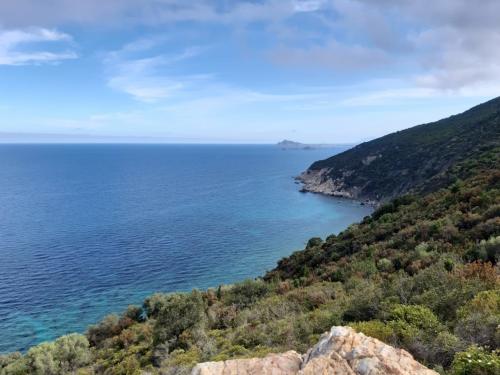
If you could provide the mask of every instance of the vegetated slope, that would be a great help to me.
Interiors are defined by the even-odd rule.
[[[435,192],[402,196],[381,207],[359,224],[354,224],[338,235],[331,235],[324,241],[318,238],[310,239],[306,248],[284,259],[262,279],[248,280],[237,284],[188,293],[156,294],[146,299],[143,306],[131,307],[121,315],[111,315],[89,329],[85,336],[76,334],[34,347],[24,355],[16,353],[0,357],[0,374],[67,374],[80,369],[78,374],[139,374],[142,369],[151,374],[186,374],[198,362],[265,356],[271,352],[299,351],[304,352],[318,340],[319,335],[334,325],[347,325],[396,347],[404,348],[425,365],[450,375],[480,374],[493,375],[500,373],[500,290],[499,270],[500,250],[500,147],[472,151],[449,171],[462,178]]]
[[[445,186],[458,176],[450,171],[453,166],[475,154],[496,147],[500,133],[500,97],[459,114],[436,122],[418,126],[391,134],[359,145],[347,151],[324,160],[313,163],[305,174],[301,175],[307,190],[329,193],[335,195],[342,195],[375,201],[386,201],[397,196],[411,192],[430,192]],[[322,183],[329,182],[327,189],[316,188]],[[322,172],[320,178],[315,178],[318,172]]]

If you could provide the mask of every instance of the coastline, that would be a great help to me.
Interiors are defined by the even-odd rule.
[[[357,202],[362,205],[368,205],[375,208],[380,206],[381,202],[373,199],[363,198],[360,194],[360,188],[346,188],[343,179],[332,180],[328,176],[331,169],[327,168],[325,168],[318,170],[313,170],[309,169],[294,178],[294,180],[302,184],[300,192],[305,193],[311,193],[351,200]]]

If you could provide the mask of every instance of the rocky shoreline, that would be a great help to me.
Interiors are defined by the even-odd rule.
[[[344,178],[350,175],[355,171],[344,172],[343,178],[333,179],[329,176],[331,170],[325,167],[324,169],[314,170],[309,169],[294,178],[296,181],[302,184],[300,191],[305,193],[308,192],[335,197],[348,199],[357,201],[364,205],[378,206],[381,202],[371,199],[367,199],[361,196],[361,188],[348,188],[344,183]]]

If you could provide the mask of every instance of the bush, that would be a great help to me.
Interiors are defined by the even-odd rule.
[[[308,249],[316,247],[321,246],[323,242],[321,238],[319,237],[314,237],[310,239],[309,239],[306,246],[306,249]]]
[[[435,339],[431,341],[428,348],[428,352],[426,357],[429,362],[435,364],[439,364],[447,368],[449,367],[453,360],[456,353],[460,351],[465,349],[466,345],[456,336],[446,331],[442,331],[437,335]]]
[[[500,373],[500,357],[498,351],[489,352],[480,347],[473,346],[464,351],[456,354],[451,367],[452,368],[451,373],[454,375],[496,375]]]
[[[73,372],[77,369],[90,363],[91,357],[89,349],[89,342],[85,336],[78,334],[72,334],[63,336],[55,341],[54,356],[57,361],[60,365],[60,370],[63,372]]]
[[[31,348],[26,355],[26,363],[30,373],[38,375],[55,375],[75,372],[79,368],[85,366],[90,363],[91,357],[89,347],[89,343],[86,337],[78,334],[72,334],[58,338],[55,342],[47,343],[43,343]]]
[[[169,350],[178,348],[180,344],[179,340],[179,336],[187,330],[204,323],[205,319],[203,298],[200,293],[196,290],[188,294],[173,294],[168,296],[166,303],[159,312],[154,328],[153,337],[155,345],[166,344]]]
[[[55,375],[59,373],[59,367],[54,358],[55,345],[52,341],[52,343],[43,343],[31,348],[28,352],[26,356],[29,368],[32,373],[36,375]]]
[[[431,310],[424,306],[416,305],[396,305],[391,312],[391,319],[388,323],[389,327],[393,330],[395,336],[398,344],[410,351],[417,359],[431,362],[434,357],[434,352],[432,344],[438,335],[444,328]]]
[[[395,323],[395,326],[401,325],[401,327],[410,326],[415,328],[427,334],[436,334],[442,327],[438,319],[430,309],[424,306],[416,305],[398,305],[393,308],[391,316],[391,321]]]
[[[390,272],[394,269],[392,261],[386,258],[381,258],[377,263],[377,267],[380,271],[385,272]]]
[[[0,355],[0,374],[5,375],[24,375],[29,373],[28,365],[26,360],[21,353],[18,352],[5,355]]]
[[[367,321],[375,318],[379,312],[383,293],[379,285],[366,280],[351,279],[349,285],[353,290],[349,306],[343,316],[343,321],[348,322]]]
[[[457,311],[458,320],[456,327],[457,334],[470,344],[477,344],[483,346],[500,347],[500,290],[491,290],[478,293],[475,297],[464,306]]]
[[[372,337],[376,338],[386,343],[391,344],[394,339],[394,332],[392,328],[381,321],[377,320],[370,321],[364,322],[359,322],[351,324],[351,327],[357,331],[366,335]]]
[[[91,345],[98,347],[102,347],[104,341],[107,339],[119,334],[121,330],[119,323],[120,319],[118,315],[112,314],[107,316],[100,322],[98,324],[89,326],[86,335]]]
[[[266,296],[270,290],[269,284],[260,279],[254,280],[249,279],[240,283],[234,284],[224,295],[224,300],[225,304],[232,304],[236,305],[240,308],[244,308],[254,303],[260,299]]]
[[[167,305],[170,297],[168,294],[156,293],[146,298],[143,304],[143,308],[145,313],[148,318],[156,318],[163,307]]]

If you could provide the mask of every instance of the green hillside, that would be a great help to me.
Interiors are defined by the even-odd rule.
[[[315,162],[309,169],[314,170],[328,169],[327,178],[338,181],[344,190],[353,191],[356,198],[383,201],[411,192],[430,192],[445,186],[460,176],[453,168],[457,164],[479,153],[498,146],[500,130],[500,97],[485,103],[477,106],[463,113],[435,122],[410,128],[359,145],[347,151],[324,160]]]
[[[383,197],[414,189],[415,194],[401,196],[380,207],[369,217],[326,239],[312,238],[305,249],[284,259],[261,279],[189,293],[156,294],[145,300],[142,306],[131,307],[120,315],[112,315],[88,329],[85,335],[74,334],[32,348],[24,355],[16,353],[0,357],[0,374],[139,374],[144,370],[149,374],[187,374],[196,362],[258,356],[293,349],[304,353],[331,325],[349,325],[366,334],[411,352],[416,359],[446,375],[492,375],[500,373],[500,281],[499,274],[500,246],[500,193],[499,100],[497,99],[458,116],[398,133],[367,143],[336,157],[316,163],[316,167],[344,162],[359,166],[361,159],[376,152],[382,153],[383,157],[369,165],[358,178],[373,178],[366,190]],[[401,183],[394,189],[386,177],[395,173],[395,167],[408,173],[392,175]]]

